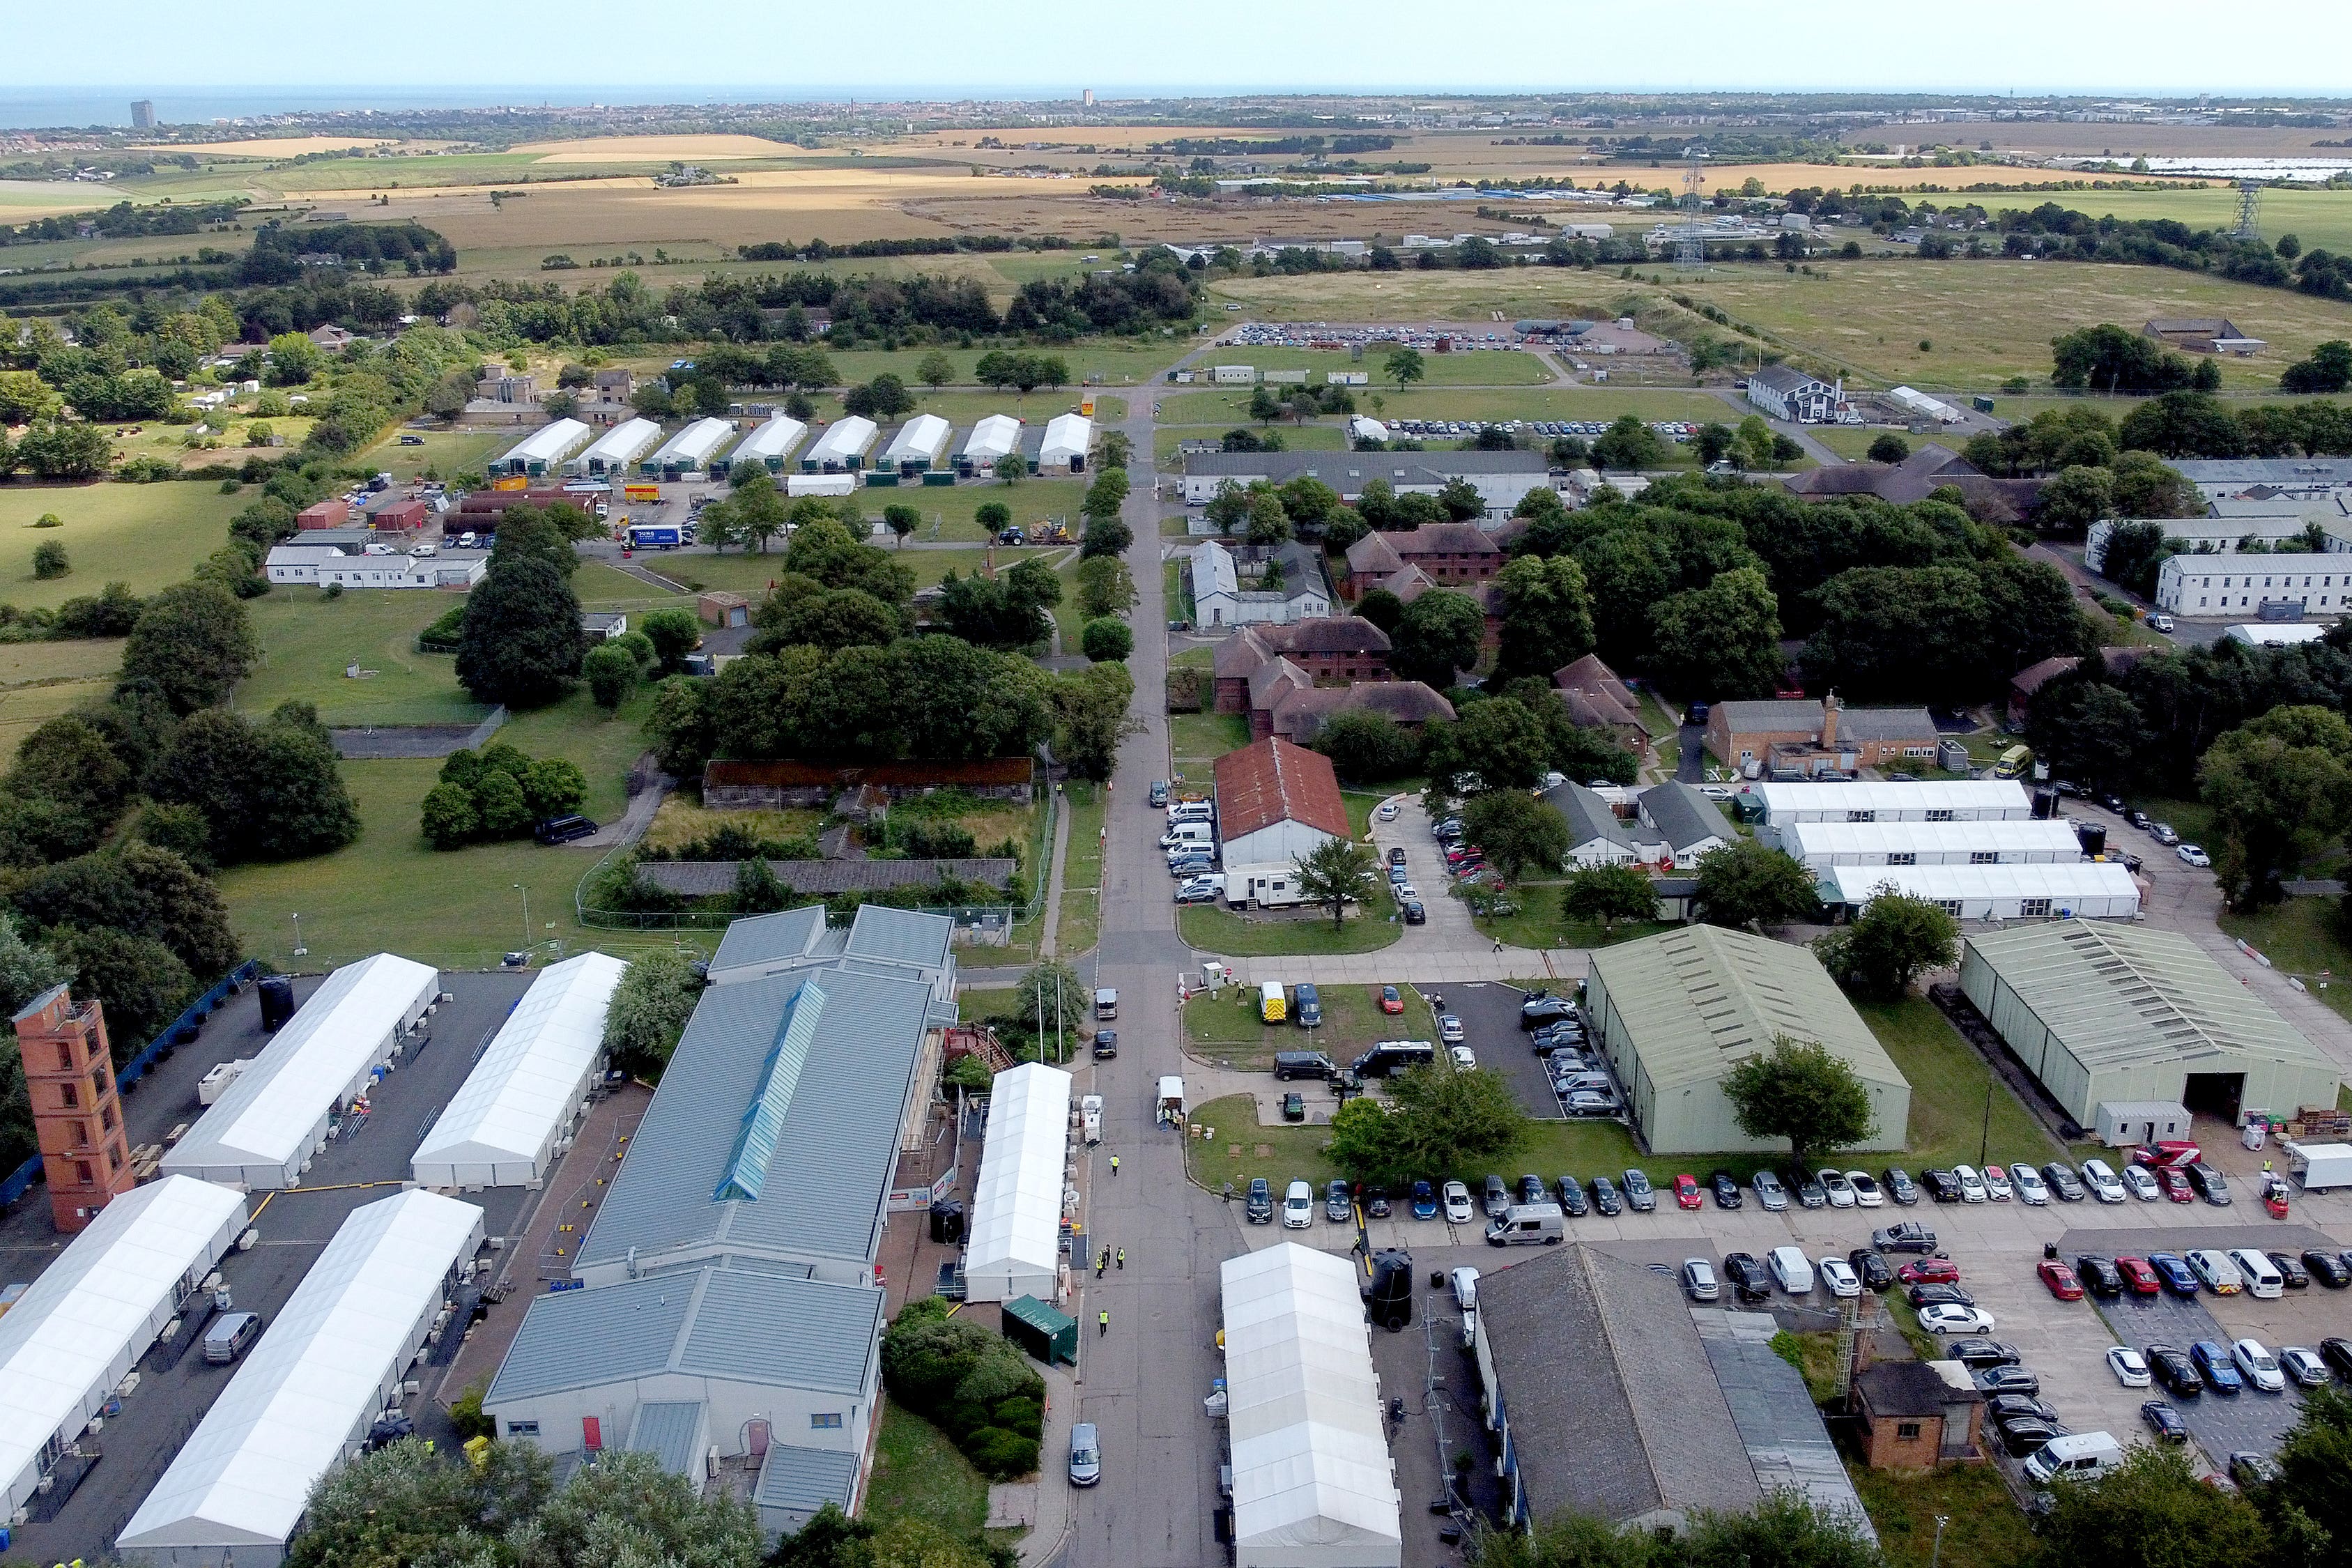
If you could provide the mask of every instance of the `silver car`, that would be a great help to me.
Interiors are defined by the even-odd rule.
[[[1789,1206],[1789,1197],[1786,1189],[1774,1172],[1769,1169],[1759,1169],[1754,1175],[1751,1184],[1761,1207],[1769,1212],[1784,1212]]]
[[[2155,1178],[2142,1166],[2128,1163],[2118,1173],[2119,1181],[2133,1197],[2142,1202],[2152,1203],[2158,1201],[2161,1195],[2160,1189]]]
[[[2127,1200],[2123,1184],[2114,1170],[2103,1160],[2093,1158],[2084,1161],[2080,1168],[2083,1179],[2098,1202],[2109,1204],[2121,1204]]]
[[[2019,1200],[2032,1206],[2046,1206],[2049,1202],[2049,1194],[2041,1175],[2030,1163],[2017,1163],[2009,1167],[2011,1182]]]
[[[1719,1300],[1720,1287],[1715,1270],[1707,1259],[1693,1258],[1685,1260],[1681,1268],[1682,1285],[1687,1296],[1694,1301],[1711,1302]]]

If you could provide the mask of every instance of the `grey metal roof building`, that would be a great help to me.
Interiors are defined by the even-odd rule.
[[[2168,1101],[2217,1116],[2261,1109],[2288,1117],[2306,1104],[2334,1107],[2340,1074],[2326,1056],[2207,953],[2180,933],[2109,922],[2059,921],[1975,933],[1963,944],[1961,989],[2069,1116],[2084,1128],[2097,1125],[2100,1105]]]
[[[829,927],[823,906],[816,905],[731,921],[708,968],[709,979],[718,987],[812,967],[835,967],[920,980],[930,988],[937,1004],[951,1007],[955,993],[955,963],[952,952],[953,921],[944,916],[870,904],[860,907],[848,928]]]
[[[1670,780],[1648,788],[1638,796],[1642,819],[1663,837],[1678,867],[1695,865],[1696,858],[1706,850],[1735,840],[1738,834],[1718,805],[1696,785]]]
[[[1567,860],[1577,866],[1625,865],[1656,858],[1661,847],[1656,836],[1637,820],[1630,822],[1618,818],[1608,802],[1589,787],[1570,782],[1555,786],[1538,796],[1563,817],[1568,834]]]

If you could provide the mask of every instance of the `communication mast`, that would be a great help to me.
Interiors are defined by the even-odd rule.
[[[2260,182],[2251,179],[2243,179],[2239,182],[2236,224],[2231,235],[2231,238],[2259,242],[2262,237],[2258,218],[2259,197],[2262,187]]]
[[[1693,143],[1686,148],[1686,162],[1681,202],[1682,222],[1675,245],[1675,264],[1679,268],[1704,269],[1706,259],[1702,211],[1703,162],[1708,153],[1703,144]]]

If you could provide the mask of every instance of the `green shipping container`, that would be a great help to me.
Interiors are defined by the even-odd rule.
[[[1078,1336],[1076,1321],[1033,1297],[1024,1297],[1003,1304],[1003,1333],[1033,1358],[1050,1365],[1056,1362],[1076,1365]]]
[[[900,483],[900,476],[895,469],[878,468],[866,475],[866,482],[868,487],[895,488]]]
[[[923,473],[922,483],[924,487],[952,487],[956,480],[956,476],[952,471],[939,470]]]

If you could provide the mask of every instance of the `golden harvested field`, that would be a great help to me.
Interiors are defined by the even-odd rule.
[[[511,150],[518,154],[536,154],[541,163],[646,162],[650,163],[720,161],[824,155],[800,146],[748,135],[717,134],[678,134],[601,137],[521,144]]]
[[[2137,155],[2242,157],[2295,156],[2312,153],[2315,142],[2338,133],[2307,127],[2258,127],[2134,124],[2087,121],[1976,122],[1953,121],[1930,124],[1892,123],[1871,128],[1862,138],[1876,142],[1975,147],[1989,140],[1997,150],[2024,150],[2049,155],[2111,155],[2126,160]]]

